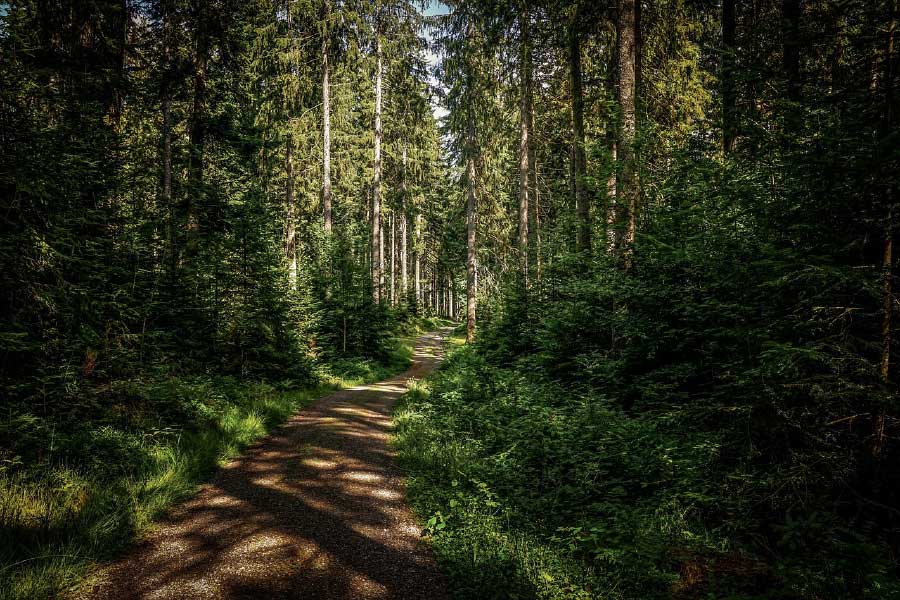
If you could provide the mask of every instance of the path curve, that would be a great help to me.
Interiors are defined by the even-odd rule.
[[[446,585],[405,501],[404,482],[389,445],[392,405],[405,391],[408,380],[426,376],[441,358],[441,334],[431,333],[418,338],[410,370],[383,382],[339,391],[317,401],[224,468],[190,500],[174,508],[125,558],[109,567],[102,582],[86,592],[86,597],[104,599],[241,598],[446,600]]]

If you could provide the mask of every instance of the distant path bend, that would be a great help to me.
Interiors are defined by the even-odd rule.
[[[446,585],[405,501],[404,483],[388,444],[391,424],[391,408],[405,390],[409,379],[425,377],[441,358],[441,334],[428,333],[417,340],[413,365],[405,373],[379,383],[343,390],[320,399],[223,469],[190,500],[172,510],[125,558],[109,567],[104,581],[85,593],[85,597],[114,599],[239,598],[446,600]]]

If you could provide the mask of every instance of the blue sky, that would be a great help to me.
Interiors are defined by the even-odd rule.
[[[439,0],[429,0],[428,4],[423,13],[424,15],[428,16],[432,16],[446,14],[449,12],[449,7]]]

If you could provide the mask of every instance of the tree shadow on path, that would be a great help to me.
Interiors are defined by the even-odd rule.
[[[313,598],[317,599],[384,598],[441,600],[447,597],[446,584],[405,502],[403,480],[389,448],[392,404],[405,392],[407,380],[427,375],[439,359],[440,336],[429,334],[418,339],[413,366],[404,374],[380,383],[341,391],[318,401],[222,470],[191,500],[175,508],[125,559],[110,566],[103,581],[85,594],[91,598]]]

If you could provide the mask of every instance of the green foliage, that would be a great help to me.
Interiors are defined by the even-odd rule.
[[[349,358],[318,368],[318,385],[300,388],[288,382],[278,385],[244,382],[228,377],[150,378],[117,382],[107,396],[93,399],[105,412],[71,422],[39,418],[24,407],[14,410],[0,428],[5,460],[0,466],[0,599],[53,598],[82,584],[98,562],[113,558],[172,504],[191,495],[211,473],[299,409],[332,389],[376,381],[408,368],[412,351],[409,340],[395,344],[388,364]]]
[[[735,434],[701,421],[706,410],[690,405],[625,414],[614,400],[594,392],[579,394],[521,368],[503,368],[487,363],[474,348],[458,351],[430,382],[411,391],[397,412],[397,445],[409,478],[409,496],[425,523],[442,565],[448,570],[455,595],[461,598],[523,598],[814,597],[822,595],[889,597],[898,590],[879,542],[844,525],[827,499],[794,496],[788,489],[824,485],[814,465],[787,464],[773,469],[752,461],[735,460]],[[776,518],[780,501],[785,517]]]

